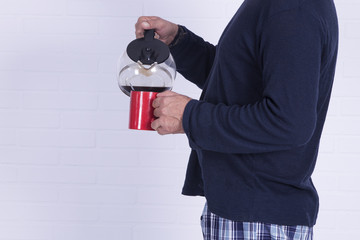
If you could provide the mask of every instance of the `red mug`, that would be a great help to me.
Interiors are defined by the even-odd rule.
[[[158,92],[140,91],[131,91],[130,96],[130,108],[129,125],[129,129],[142,130],[155,130],[151,128],[151,123],[155,120],[155,116],[153,114],[154,109],[152,106],[153,100],[155,99]]]

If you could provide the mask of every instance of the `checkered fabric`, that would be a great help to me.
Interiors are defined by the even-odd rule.
[[[258,223],[240,222],[233,221],[222,218],[212,213],[208,209],[207,204],[205,204],[204,210],[201,219],[201,223],[204,239],[205,240],[313,240],[313,228],[305,226],[286,226],[282,225]]]

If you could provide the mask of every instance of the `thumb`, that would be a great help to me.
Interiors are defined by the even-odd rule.
[[[163,26],[164,28],[163,22],[164,20],[160,18],[156,17],[148,17],[150,18],[146,18],[142,23],[141,21],[141,26],[144,30],[153,29],[157,32],[162,30]]]
[[[147,21],[145,21],[141,23],[141,25],[143,28],[144,29],[150,29],[151,27],[150,23]]]
[[[144,30],[155,29],[157,29],[156,28],[158,24],[156,20],[158,18],[156,17],[143,16],[141,17],[140,17],[135,25],[135,29],[136,29],[135,33],[137,38],[141,38],[144,37]]]

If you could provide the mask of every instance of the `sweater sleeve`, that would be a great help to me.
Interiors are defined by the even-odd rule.
[[[248,105],[234,105],[214,104],[203,101],[192,100],[186,107],[183,118],[183,126],[192,148],[196,149],[228,153],[258,153],[285,150],[305,144],[310,140],[316,126],[317,116],[317,104],[321,62],[323,34],[321,25],[317,19],[308,14],[298,11],[289,11],[272,17],[265,25],[261,34],[259,47],[262,78],[264,85],[262,97],[259,101]]]
[[[212,66],[215,57],[216,47],[210,43],[205,41],[200,37],[195,34],[183,26],[179,26],[182,32],[181,40],[175,45],[170,48],[172,54],[175,60],[177,67],[177,71],[182,74],[185,78],[195,84],[200,88],[203,89],[205,83]]]

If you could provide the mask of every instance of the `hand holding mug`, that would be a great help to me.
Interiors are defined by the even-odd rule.
[[[170,134],[180,133],[184,133],[183,124],[182,126],[182,121],[184,110],[187,104],[192,98],[170,91],[165,91],[157,94],[157,98],[153,102],[154,112],[154,116],[158,118],[152,122],[151,127],[155,130],[161,135]]]

